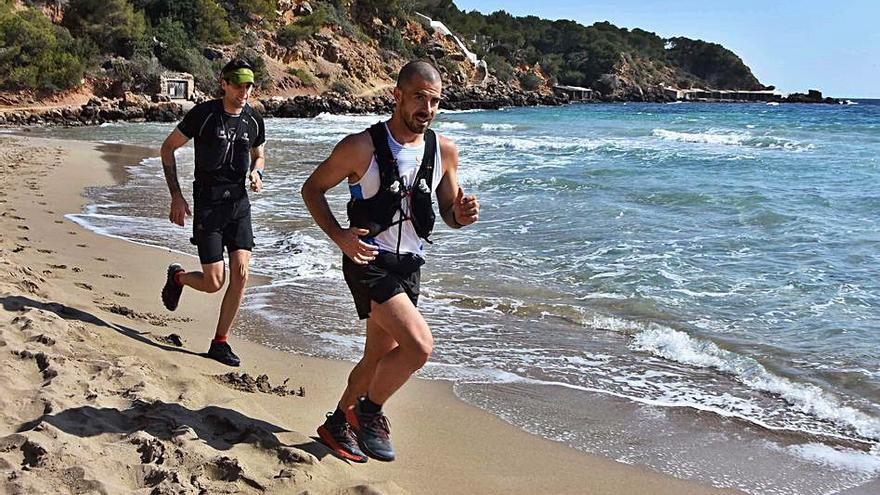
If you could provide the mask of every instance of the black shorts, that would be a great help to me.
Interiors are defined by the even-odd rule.
[[[371,300],[381,304],[398,294],[405,292],[414,305],[417,305],[420,288],[420,267],[425,263],[421,257],[411,254],[401,254],[399,258],[395,253],[381,252],[376,258],[367,265],[360,265],[343,255],[343,274],[352,294],[358,315],[360,319],[369,319],[371,308]]]
[[[242,249],[251,251],[254,246],[249,199],[245,196],[237,200],[211,204],[196,204],[193,217],[193,235],[191,242],[197,246],[201,264],[208,264],[223,261],[223,248],[226,247],[229,253]]]

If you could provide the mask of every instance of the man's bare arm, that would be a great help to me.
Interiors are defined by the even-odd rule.
[[[181,191],[178,179],[175,155],[176,150],[186,144],[189,140],[179,129],[175,128],[162,144],[160,154],[167,185],[172,196],[176,194],[181,194]]]
[[[372,155],[372,145],[368,133],[360,133],[348,136],[338,143],[329,157],[317,167],[303,185],[301,193],[308,210],[318,225],[340,248],[348,257],[357,263],[364,264],[373,259],[377,253],[375,246],[362,242],[358,236],[367,234],[368,230],[351,227],[347,229],[342,228],[333,214],[326,199],[326,192],[346,179],[357,181],[369,166]]]
[[[265,167],[264,144],[251,149],[251,167],[249,175],[249,179],[252,191],[257,192],[261,192],[263,186],[261,174]]]
[[[175,128],[169,135],[163,143],[161,147],[160,154],[164,173],[166,181],[172,200],[169,215],[169,220],[173,223],[183,226],[186,215],[192,215],[189,206],[182,194],[178,178],[175,155],[175,151],[182,146],[189,140],[179,129]]]
[[[465,196],[463,190],[457,182],[458,156],[457,148],[453,142],[443,136],[439,136],[438,143],[441,153],[441,161],[443,168],[443,177],[437,189],[438,206],[444,222],[450,227],[456,229],[475,223],[478,219],[480,206],[475,195]]]

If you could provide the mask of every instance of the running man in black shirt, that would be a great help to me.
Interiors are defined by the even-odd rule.
[[[254,246],[249,201],[244,179],[249,178],[251,192],[262,191],[265,132],[263,118],[246,104],[254,88],[254,70],[247,61],[236,58],[223,67],[220,83],[223,90],[223,98],[201,103],[192,108],[166,139],[161,148],[161,156],[165,177],[171,196],[169,220],[183,227],[186,215],[194,216],[192,244],[197,245],[202,271],[186,272],[180,264],[174,263],[168,267],[165,286],[162,291],[162,302],[171,312],[177,308],[183,287],[188,286],[199,291],[211,293],[219,291],[224,286],[226,271],[223,256],[224,245],[228,251],[230,267],[230,282],[223,299],[215,334],[207,356],[230,366],[238,366],[240,362],[226,340],[242,300],[247,279],[251,251]],[[193,189],[194,211],[190,208],[180,189],[174,152],[194,138],[195,164]]]

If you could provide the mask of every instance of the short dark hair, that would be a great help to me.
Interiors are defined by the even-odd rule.
[[[225,65],[221,71],[221,76],[228,72],[243,68],[249,69],[253,71],[253,67],[251,63],[247,60],[243,58],[234,58]]]
[[[408,84],[417,77],[431,83],[442,81],[440,73],[431,63],[421,60],[415,60],[406,64],[399,72],[397,80],[397,87],[402,87]]]

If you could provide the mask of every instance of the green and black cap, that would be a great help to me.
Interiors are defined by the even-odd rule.
[[[240,85],[248,83],[254,84],[255,79],[254,73],[252,65],[245,59],[238,58],[232,60],[223,67],[222,72],[222,78],[228,82]]]

